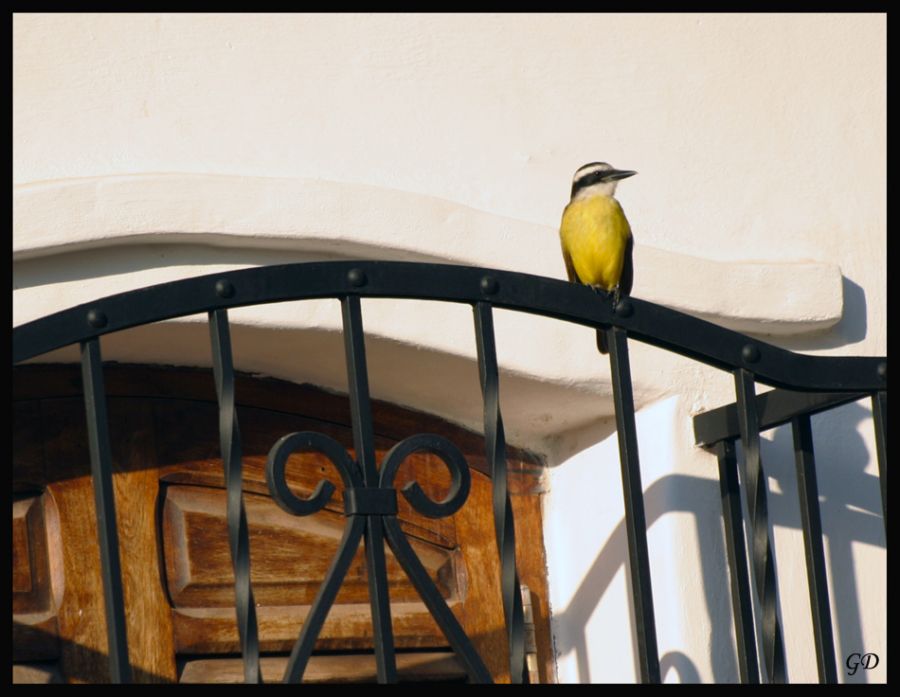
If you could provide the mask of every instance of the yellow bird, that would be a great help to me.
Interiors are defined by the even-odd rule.
[[[634,175],[635,171],[614,169],[609,163],[595,162],[581,166],[575,173],[572,184],[571,199],[563,213],[560,229],[560,240],[569,281],[589,285],[597,291],[614,294],[614,304],[618,303],[621,295],[628,295],[631,291],[633,279],[632,253],[633,249],[633,237],[622,207],[614,197],[618,181]],[[603,354],[608,352],[604,332],[598,329],[597,340],[598,348]]]

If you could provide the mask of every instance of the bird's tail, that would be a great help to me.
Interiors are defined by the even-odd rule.
[[[608,354],[608,345],[605,330],[601,329],[597,329],[596,336],[596,341],[598,350],[602,354]]]

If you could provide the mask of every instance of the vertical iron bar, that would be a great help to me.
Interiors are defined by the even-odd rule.
[[[111,682],[116,683],[130,683],[132,679],[132,670],[129,662],[120,558],[112,474],[112,468],[105,395],[99,339],[95,338],[81,343],[81,363],[93,486],[94,491],[103,584]]]
[[[756,582],[756,589],[762,609],[762,642],[768,683],[785,683],[785,664],[783,650],[783,641],[776,607],[776,584],[773,553],[769,538],[766,487],[766,480],[762,467],[759,442],[759,425],[756,407],[754,377],[752,373],[740,367],[734,371],[738,417],[744,455],[742,472],[752,538],[752,565]]]
[[[887,536],[887,466],[886,443],[887,417],[887,391],[879,391],[872,396],[873,417],[876,437],[876,447],[879,470],[879,477],[883,509],[883,521],[885,529],[885,536]]]
[[[240,435],[235,407],[233,362],[227,310],[215,310],[208,313],[215,383],[219,407],[219,434],[227,496],[226,514],[232,563],[235,581],[235,607],[246,683],[262,683],[259,661],[258,629],[254,597],[251,586],[249,540],[248,528],[242,492],[242,455]]]
[[[499,380],[491,305],[478,302],[474,307],[476,340],[479,366],[479,374],[484,406],[484,432],[487,457],[491,470],[495,532],[501,565],[501,591],[509,648],[510,677],[513,684],[519,684],[526,681],[524,614],[516,565],[514,517],[508,490],[507,466],[505,437],[499,400]]]
[[[356,458],[367,487],[379,487],[375,457],[375,450],[360,300],[355,294],[341,298],[344,343],[348,377],[348,387],[351,410]],[[380,683],[394,683],[397,679],[385,557],[383,522],[381,516],[369,515],[366,519],[365,547],[378,679]]]
[[[638,453],[637,438],[626,330],[612,326],[606,333],[610,359],[625,507],[626,526],[640,673],[642,682],[657,683],[661,681],[655,625],[643,496]]]
[[[459,659],[463,664],[472,683],[492,683],[492,676],[454,615],[432,582],[430,577],[405,537],[396,516],[385,516],[384,522],[387,539],[398,562],[402,567]]]
[[[733,440],[727,439],[716,444],[715,448],[718,459],[720,488],[725,531],[726,551],[730,572],[731,590],[740,677],[742,683],[759,684],[758,654],[755,637],[750,577],[747,562],[735,444]]]
[[[806,414],[792,418],[792,424],[795,459],[805,550],[807,572],[817,658],[819,682],[831,684],[837,682],[837,674],[827,579],[822,538],[822,532],[810,416]]]
[[[302,678],[324,622],[356,553],[360,538],[364,535],[365,522],[362,516],[352,516],[345,526],[339,548],[315,597],[298,638],[293,647],[284,674],[283,683],[297,683]]]

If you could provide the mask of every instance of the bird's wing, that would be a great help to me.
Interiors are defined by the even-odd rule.
[[[633,252],[634,240],[633,235],[629,234],[624,254],[624,259],[623,268],[619,283],[619,290],[622,295],[630,295],[633,283]]]
[[[562,252],[564,261],[566,268],[568,278],[569,282],[578,282],[578,280],[571,257],[567,249],[563,245]]]

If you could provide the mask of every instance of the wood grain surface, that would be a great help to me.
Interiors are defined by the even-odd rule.
[[[225,496],[214,386],[210,370],[110,364],[104,367],[130,661],[138,682],[240,681],[232,572],[225,520]],[[14,681],[107,682],[105,613],[79,366],[31,364],[14,368],[13,541]],[[239,375],[236,379],[237,410],[243,449],[244,493],[250,533],[251,572],[264,654],[286,654],[294,643],[344,528],[341,479],[328,459],[317,453],[292,454],[285,469],[288,485],[298,495],[307,496],[324,477],[338,489],[325,510],[304,518],[283,512],[268,495],[264,463],[273,444],[286,433],[305,430],[328,434],[354,455],[347,397],[275,380]],[[402,438],[424,432],[441,434],[460,448],[472,468],[472,487],[468,502],[455,515],[435,521],[420,514],[398,495],[400,524],[433,581],[498,681],[508,681],[507,653],[491,505],[491,489],[482,437],[429,415],[377,401],[372,403],[378,462]],[[509,448],[510,489],[515,513],[519,574],[532,591],[541,682],[553,681],[553,670],[540,507],[542,488],[540,460],[525,451]],[[319,637],[317,652],[341,651],[343,655],[315,654],[306,678],[311,681],[366,681],[375,678],[366,573],[360,549]],[[411,679],[453,681],[465,676],[439,629],[391,553],[387,551],[389,588],[400,672]],[[450,476],[438,456],[416,453],[400,467],[396,488],[415,479],[431,498],[441,499],[449,489]],[[283,671],[284,655],[263,657],[264,677]]]
[[[355,656],[339,655],[318,655],[311,658],[304,677],[304,682],[315,683],[376,683],[376,672],[374,656],[369,653]],[[397,671],[400,682],[424,682],[428,681],[449,682],[464,682],[466,677],[465,671],[452,653],[442,652],[397,654]],[[243,667],[240,659],[202,659],[189,661],[184,664],[180,679],[181,683],[235,683],[243,681]],[[287,657],[270,657],[261,659],[261,669],[264,682],[281,682],[287,663]]]

